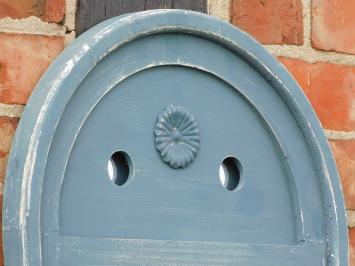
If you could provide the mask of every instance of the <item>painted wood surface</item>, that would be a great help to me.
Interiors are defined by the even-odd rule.
[[[135,12],[156,9],[182,9],[206,13],[207,11],[207,0],[103,0],[78,0],[76,15],[76,34],[79,35],[100,22],[119,15]]]
[[[140,265],[144,264],[215,265],[347,265],[347,230],[344,204],[338,173],[321,126],[304,94],[291,76],[265,49],[247,35],[231,25],[197,12],[156,10],[124,15],[101,23],[75,40],[50,67],[38,84],[25,110],[17,130],[10,156],[4,194],[3,231],[6,265]],[[170,165],[157,147],[155,130],[162,113],[171,106],[182,106],[190,121],[193,138],[198,127],[198,150],[189,164]],[[128,158],[129,176],[126,183],[113,182],[108,173],[108,163],[115,152],[123,152]],[[236,188],[229,189],[221,184],[218,176],[222,161],[231,157],[238,159],[240,179]],[[174,133],[168,141],[181,141],[181,135]],[[177,153],[172,153],[180,160],[185,159]],[[172,111],[166,117],[170,122]]]

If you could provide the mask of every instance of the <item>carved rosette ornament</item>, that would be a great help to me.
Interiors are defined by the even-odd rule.
[[[195,120],[191,113],[181,106],[169,105],[159,116],[154,130],[155,136],[155,146],[160,153],[163,161],[167,163],[173,168],[185,168],[194,160],[198,152],[200,140],[199,129]]]

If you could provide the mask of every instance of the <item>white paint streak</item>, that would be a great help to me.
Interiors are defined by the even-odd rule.
[[[0,116],[15,117],[20,117],[23,111],[24,107],[23,105],[9,105],[0,103]]]
[[[35,34],[48,35],[63,36],[66,32],[66,27],[53,23],[48,23],[43,21],[37,17],[32,16],[28,18],[22,19],[12,19],[7,17],[0,20],[0,32],[16,33]]]
[[[27,259],[27,240],[28,236],[27,229],[27,223],[26,218],[28,217],[30,209],[31,197],[32,181],[34,173],[34,167],[36,162],[37,156],[38,141],[41,137],[43,120],[52,99],[55,91],[57,91],[60,84],[69,74],[75,65],[74,58],[66,63],[62,70],[57,77],[50,86],[50,89],[39,113],[36,121],[34,130],[31,135],[28,148],[28,152],[26,158],[24,166],[23,175],[23,179],[21,189],[21,195],[19,215],[19,222],[21,230],[23,251],[23,265],[25,266],[29,265]]]
[[[123,18],[116,21],[108,27],[100,31],[93,36],[94,41],[97,42],[104,38],[104,37],[112,32],[113,28],[115,28],[116,25],[126,21],[127,22],[129,23],[134,19],[134,15],[127,15],[127,16]]]

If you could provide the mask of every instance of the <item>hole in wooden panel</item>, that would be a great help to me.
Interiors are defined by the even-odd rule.
[[[224,159],[219,168],[219,178],[221,183],[227,190],[231,191],[235,190],[238,186],[240,182],[242,169],[240,162],[234,157],[228,157]]]
[[[114,153],[111,157],[108,162],[107,169],[110,180],[115,184],[119,186],[122,186],[126,184],[131,177],[132,175],[132,162],[128,154],[122,151],[119,151]]]

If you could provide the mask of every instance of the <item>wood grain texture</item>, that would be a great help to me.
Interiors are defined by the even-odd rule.
[[[322,245],[318,243],[297,246],[291,245],[257,245],[253,244],[249,245],[234,243],[225,243],[178,241],[144,240],[138,239],[109,239],[66,237],[59,237],[58,249],[56,256],[60,258],[60,265],[100,265],[104,266],[109,265],[207,265],[211,266],[215,265],[226,266],[236,265],[240,266],[261,265],[268,266],[281,265],[285,266],[298,265],[322,265]]]
[[[207,11],[207,0],[103,0],[78,0],[78,4],[76,16],[76,33],[79,35],[95,25],[103,21],[113,17],[128,13],[156,9],[183,9],[206,13]]]

